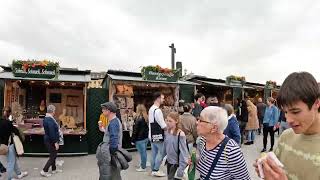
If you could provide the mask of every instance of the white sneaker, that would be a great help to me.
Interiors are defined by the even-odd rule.
[[[46,172],[43,171],[43,170],[39,173],[44,177],[50,177],[52,175],[50,173]]]
[[[59,166],[63,166],[64,162],[64,160],[56,160],[56,165]]]
[[[140,167],[139,168],[135,170],[138,172],[146,172],[146,169],[144,169]]]
[[[18,175],[17,176],[18,179],[22,179],[24,177],[28,175],[28,172],[22,172],[20,173],[22,174]]]
[[[55,171],[52,171],[52,174],[61,173],[64,171],[60,169],[56,169]]]
[[[160,171],[152,171],[151,175],[153,176],[160,177],[165,177],[166,175],[166,174],[159,170]]]

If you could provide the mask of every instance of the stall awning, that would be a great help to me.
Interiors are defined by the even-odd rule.
[[[108,75],[112,80],[121,81],[131,81],[142,82],[159,83],[173,84],[190,85],[197,85],[199,84],[187,81],[182,81],[180,80],[176,82],[172,82],[158,81],[153,81],[145,80],[141,77],[129,76],[118,75],[108,74]]]
[[[2,72],[0,72],[0,79],[4,79],[21,80],[27,80],[42,81],[46,81],[69,82],[90,82],[91,80],[90,72],[89,74],[59,74],[57,78],[50,79],[40,78],[29,78],[15,77],[12,72],[4,71]]]
[[[252,87],[244,85],[243,87],[239,86],[235,86],[224,84],[226,83],[219,82],[207,81],[201,80],[197,80],[197,82],[206,84],[215,86],[226,87],[231,87],[231,88],[233,87],[237,87],[247,89],[255,89]]]
[[[226,83],[218,82],[206,81],[202,80],[196,80],[199,82],[205,84],[216,86],[231,87],[225,84]]]

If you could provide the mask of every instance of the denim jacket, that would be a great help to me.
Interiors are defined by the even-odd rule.
[[[278,121],[280,113],[278,108],[276,106],[272,105],[271,107],[268,106],[265,111],[264,119],[263,120],[263,124],[268,124],[270,128],[271,127],[276,125]]]

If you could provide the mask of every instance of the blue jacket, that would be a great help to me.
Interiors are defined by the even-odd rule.
[[[271,127],[276,125],[278,121],[280,113],[278,108],[276,106],[272,105],[271,107],[268,106],[265,111],[264,119],[263,120],[263,124],[268,124],[270,128]]]
[[[230,117],[232,118],[229,118],[227,127],[226,128],[224,131],[224,134],[230,138],[232,139],[239,144],[240,144],[240,131],[239,124],[236,117],[234,115],[232,116]]]
[[[52,143],[58,143],[59,141],[59,128],[57,124],[53,118],[48,116],[46,116],[43,121],[43,126],[45,131],[44,140],[45,142]]]
[[[109,146],[111,152],[113,153],[114,152],[118,149],[119,141],[120,141],[119,136],[119,130],[120,126],[118,120],[118,118],[115,118],[111,120],[108,126],[108,129],[110,137],[110,143],[109,141],[110,146],[110,148]]]

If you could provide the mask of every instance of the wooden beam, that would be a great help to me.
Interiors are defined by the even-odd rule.
[[[87,106],[86,102],[87,104],[87,84],[86,82],[84,89],[83,93],[84,91],[84,117],[83,115],[84,121],[84,128],[86,131],[86,116],[87,108],[86,108]]]

